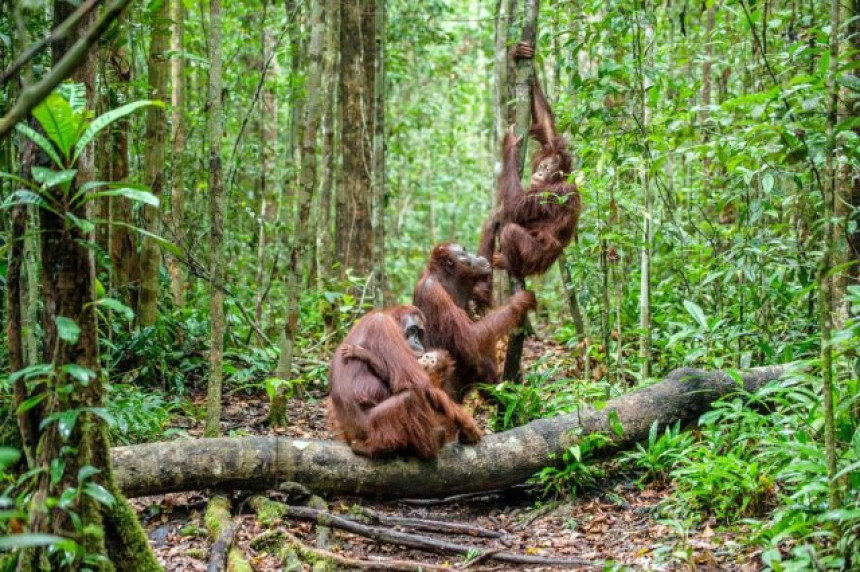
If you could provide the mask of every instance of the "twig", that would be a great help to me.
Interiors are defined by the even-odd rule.
[[[99,0],[88,0],[83,3],[67,18],[55,29],[46,37],[30,45],[18,59],[5,69],[0,77],[0,86],[4,85],[44,48],[65,38],[80,22],[99,2]]]
[[[115,0],[103,12],[96,23],[86,34],[76,41],[66,54],[42,80],[25,88],[17,99],[14,105],[0,121],[0,138],[9,133],[20,120],[26,117],[28,113],[49,95],[57,85],[72,74],[84,58],[90,49],[124,9],[130,0]]]
[[[375,540],[442,554],[470,554],[479,549],[474,546],[464,545],[413,534],[364,525],[333,514],[305,507],[287,506],[285,516],[310,521],[337,528]],[[578,558],[548,558],[504,552],[498,552],[487,556],[491,559],[509,563],[539,566],[571,567],[583,567],[600,568],[605,564],[601,561],[594,561]]]
[[[392,516],[383,514],[366,507],[357,507],[361,514],[371,519],[373,523],[388,526],[401,526],[424,531],[457,534],[463,534],[475,537],[494,538],[502,538],[505,533],[463,523],[426,519]]]
[[[476,557],[464,563],[462,567],[463,569],[469,568],[478,564],[481,562],[490,558],[494,555],[504,550],[503,548],[497,548],[488,550],[482,553]]]
[[[227,554],[232,544],[237,529],[237,525],[236,521],[232,521],[219,535],[211,550],[209,563],[207,568],[207,572],[221,572],[227,569]]]

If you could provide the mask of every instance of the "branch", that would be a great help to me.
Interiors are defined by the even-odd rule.
[[[80,22],[99,2],[99,0],[88,0],[82,4],[48,36],[37,42],[29,46],[19,58],[8,67],[0,76],[0,86],[4,85],[44,48],[66,38],[69,34]]]
[[[19,121],[25,117],[52,92],[55,87],[73,73],[85,57],[90,49],[107,29],[119,16],[130,0],[115,0],[103,12],[94,26],[71,47],[68,52],[52,70],[39,82],[25,88],[10,111],[0,121],[0,139],[9,133]]]

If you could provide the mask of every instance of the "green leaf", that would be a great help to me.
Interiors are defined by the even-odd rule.
[[[85,115],[74,111],[68,101],[56,92],[50,95],[33,110],[33,115],[40,124],[50,140],[54,142],[64,157],[68,160],[72,149],[78,137],[79,130],[86,120]]]
[[[131,321],[134,317],[134,311],[129,307],[117,300],[112,298],[101,298],[92,303],[98,306],[103,307],[123,315],[125,319]]]
[[[46,534],[32,533],[23,533],[21,534],[16,534],[0,537],[0,550],[9,550],[17,548],[22,548],[46,546],[57,545],[72,546],[75,544],[71,540],[58,536]]]
[[[50,188],[64,184],[73,180],[77,174],[77,170],[73,169],[58,171],[42,167],[33,167],[32,172],[34,180]]]
[[[41,377],[45,378],[49,376],[53,373],[53,364],[49,363],[41,363],[32,365],[17,371],[11,374],[8,379],[9,383],[13,384],[20,379],[31,379],[35,377]]]
[[[142,235],[152,239],[163,248],[173,254],[179,255],[183,254],[181,250],[178,246],[155,234],[130,224],[117,221],[108,221],[104,219],[96,219],[94,222],[106,224],[108,223],[117,226],[128,228],[137,232]]]
[[[616,410],[611,410],[608,415],[608,419],[612,430],[618,437],[622,437],[624,432],[623,427]]]
[[[150,192],[128,187],[121,188],[107,191],[92,192],[86,195],[84,200],[87,201],[104,197],[114,197],[118,196],[127,198],[133,201],[140,202],[148,205],[157,207],[160,202],[158,198]]]
[[[16,175],[2,171],[0,171],[0,179],[6,179],[14,181],[18,183],[29,187],[33,189],[38,189],[38,185],[35,185],[34,183]]]
[[[58,336],[64,341],[71,344],[77,343],[81,332],[80,328],[73,319],[61,316],[54,318],[58,328]]]
[[[101,472],[101,470],[90,465],[87,465],[80,468],[78,472],[78,482],[80,483]]]
[[[94,499],[101,504],[112,508],[115,504],[115,498],[106,488],[99,484],[90,482],[84,486],[84,493]]]
[[[17,414],[23,413],[31,409],[46,399],[48,394],[44,392],[30,397],[21,403],[16,410]]]
[[[57,88],[57,92],[67,100],[73,111],[78,112],[85,111],[86,107],[86,87],[84,83],[68,82],[60,84]]]
[[[78,228],[85,234],[89,234],[96,226],[90,221],[79,217],[70,212],[66,212],[66,217]]]
[[[146,100],[141,100],[124,105],[118,108],[105,113],[93,120],[77,141],[74,154],[72,158],[73,162],[77,160],[83,150],[101,130],[123,117],[130,114],[143,107],[150,106],[165,107],[164,103],[160,101]]]
[[[57,167],[64,168],[64,164],[57,153],[55,146],[45,137],[24,123],[20,123],[15,126],[19,132],[27,137],[43,150],[54,162]]]
[[[694,319],[698,322],[702,329],[706,330],[710,329],[708,327],[707,320],[703,311],[700,306],[689,300],[684,300],[683,305]]]
[[[91,369],[75,364],[67,364],[61,367],[61,371],[66,373],[81,382],[82,385],[86,387],[90,381],[96,378],[96,374]]]
[[[0,472],[4,471],[10,466],[17,462],[21,455],[19,450],[9,447],[0,447]]]
[[[773,188],[774,184],[774,179],[772,173],[766,173],[762,178],[762,188],[765,194],[770,194]]]
[[[14,192],[0,205],[1,209],[8,209],[15,206],[32,204],[44,209],[57,215],[61,216],[55,209],[49,206],[44,196],[28,190],[21,189]]]

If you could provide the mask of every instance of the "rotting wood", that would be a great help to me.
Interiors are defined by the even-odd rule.
[[[185,440],[113,448],[112,454],[117,481],[128,496],[137,496],[211,488],[258,490],[275,489],[281,482],[299,482],[317,494],[394,498],[413,497],[444,497],[464,493],[497,490],[524,482],[585,435],[598,432],[612,436],[612,444],[599,452],[605,454],[628,447],[646,438],[654,420],[663,426],[679,421],[683,424],[696,420],[717,399],[740,389],[734,377],[723,371],[714,372],[685,368],[673,371],[664,381],[608,401],[602,409],[585,408],[580,412],[532,422],[512,430],[487,436],[474,446],[447,445],[435,459],[424,461],[412,458],[398,457],[385,460],[372,460],[354,455],[347,445],[339,442],[266,436]],[[738,379],[744,390],[753,391],[784,374],[790,366],[782,365],[737,372]],[[621,436],[615,436],[611,428],[617,422],[624,429]]]
[[[395,526],[436,533],[465,535],[474,537],[493,538],[501,538],[505,533],[463,523],[417,518],[393,516],[383,514],[366,507],[358,507],[359,512],[373,523],[391,527]]]

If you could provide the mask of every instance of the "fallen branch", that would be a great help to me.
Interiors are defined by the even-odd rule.
[[[503,489],[523,482],[557,458],[584,435],[601,433],[612,437],[612,443],[599,452],[606,454],[647,439],[650,427],[656,421],[663,426],[679,421],[683,424],[696,420],[718,398],[742,390],[751,392],[784,374],[789,365],[758,368],[739,373],[739,384],[730,374],[685,368],[674,371],[664,381],[609,401],[600,411],[586,407],[580,412],[532,422],[512,430],[487,436],[474,446],[455,444],[445,447],[435,459],[425,461],[403,457],[381,460],[372,460],[354,455],[346,444],[338,442],[265,436],[184,440],[113,448],[112,455],[115,476],[120,487],[130,497],[210,488],[256,490],[276,489],[284,481],[299,482],[317,494],[369,496],[391,498],[416,497],[447,497],[455,494]],[[623,428],[622,436],[615,436],[612,426]]]
[[[227,556],[233,542],[237,528],[237,523],[233,521],[221,531],[216,541],[211,550],[209,563],[207,568],[207,572],[224,572],[227,568]]]
[[[392,516],[386,515],[365,507],[358,507],[359,512],[364,516],[370,519],[372,523],[391,527],[398,526],[419,530],[447,534],[460,534],[474,537],[493,538],[503,537],[504,533],[464,523],[415,518]]]
[[[443,540],[366,525],[326,512],[307,507],[289,506],[285,515],[293,518],[311,521],[321,525],[333,527],[378,541],[441,554],[473,554],[481,549],[474,546],[453,543]],[[508,563],[541,566],[570,567],[602,567],[604,562],[575,558],[568,559],[523,555],[506,552],[498,552],[493,548],[488,550],[489,554],[486,558]],[[482,556],[486,551],[480,551]]]
[[[312,561],[323,559],[340,565],[344,568],[357,568],[365,570],[391,570],[409,572],[450,570],[452,568],[422,562],[388,559],[376,561],[355,559],[322,549],[311,547],[303,543],[298,537],[283,529],[279,529],[262,533],[250,543],[258,550],[261,545],[267,543],[270,537],[282,537],[286,539],[294,550],[307,560]]]

